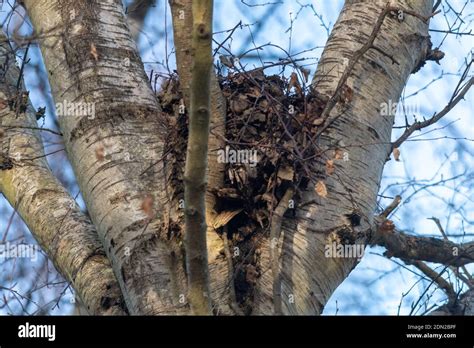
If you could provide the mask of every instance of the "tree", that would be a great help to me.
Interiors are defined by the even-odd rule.
[[[210,52],[212,1],[170,0],[178,75],[167,81],[160,97],[156,95],[145,72],[120,1],[74,1],[26,0],[22,2],[34,27],[48,74],[64,145],[88,211],[84,213],[48,169],[36,120],[21,82],[22,69],[16,68],[8,39],[2,39],[2,63],[5,72],[2,84],[2,144],[8,144],[8,151],[1,154],[0,189],[25,222],[61,274],[70,282],[82,304],[93,314],[320,314],[329,298],[357,264],[357,258],[344,254],[360,245],[382,245],[390,255],[417,266],[430,279],[448,292],[451,301],[439,311],[473,313],[472,289],[459,297],[444,279],[422,261],[434,262],[461,269],[474,259],[473,243],[457,244],[447,240],[410,235],[397,229],[389,217],[400,201],[398,197],[381,213],[376,214],[379,187],[384,165],[391,154],[398,159],[401,144],[415,131],[434,124],[463,99],[474,80],[468,77],[470,62],[446,108],[427,120],[409,125],[400,139],[391,142],[394,114],[382,115],[381,106],[399,100],[408,78],[428,61],[439,61],[444,53],[432,47],[428,34],[429,20],[437,13],[432,1],[395,2],[346,1],[323,52],[310,86],[301,87],[308,73],[290,57],[288,63],[296,69],[288,81],[265,76],[262,68],[246,72],[239,61],[225,56],[220,60],[234,72],[226,80],[211,70]],[[264,111],[260,124],[266,135],[251,134],[247,125],[255,115],[257,102]],[[343,257],[328,256],[328,246],[343,247]],[[248,154],[247,160],[236,163],[228,156]],[[207,190],[202,184],[207,152]],[[255,163],[249,161],[252,149],[258,152]],[[187,157],[181,150],[189,139]],[[205,222],[202,216],[205,193]]]

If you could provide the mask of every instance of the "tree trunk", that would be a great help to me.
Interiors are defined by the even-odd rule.
[[[383,168],[390,151],[390,137],[394,117],[380,116],[380,103],[397,102],[412,71],[424,57],[428,24],[413,16],[405,16],[403,23],[388,15],[376,37],[374,44],[396,60],[399,64],[393,64],[391,59],[374,49],[368,50],[357,62],[346,83],[353,93],[352,99],[349,103],[338,102],[330,117],[338,116],[318,141],[322,152],[326,151],[327,158],[335,161],[335,173],[324,179],[328,194],[326,198],[316,195],[314,191],[303,192],[302,202],[316,201],[296,210],[296,219],[284,219],[282,231],[281,269],[283,314],[319,314],[335,289],[342,283],[357,263],[357,259],[325,257],[325,246],[335,241],[339,243],[358,243],[367,244],[376,206],[376,199]],[[323,52],[312,85],[314,90],[329,97],[335,93],[339,81],[351,58],[368,40],[375,23],[386,5],[386,1],[346,1]],[[264,271],[257,288],[256,314],[267,314],[272,312],[272,274]],[[430,16],[433,1],[396,1],[391,3],[393,7],[411,10],[423,16]],[[267,240],[261,248],[263,264],[270,270],[270,246]],[[354,213],[361,217],[360,225],[351,223],[350,218]],[[344,151],[341,160],[335,153],[336,148]],[[372,144],[369,146],[356,146],[362,143]],[[324,167],[326,158],[320,164]]]
[[[181,252],[174,236],[167,233],[167,194],[164,186],[162,152],[165,132],[160,121],[160,108],[146,76],[133,39],[128,28],[121,1],[72,1],[26,0],[25,5],[37,33],[55,33],[44,37],[40,43],[56,105],[86,105],[95,108],[94,113],[83,116],[78,114],[57,115],[69,158],[88,209],[111,262],[131,314],[176,314],[181,312],[184,304],[179,302],[180,295],[186,293],[184,272],[181,266]]]
[[[94,115],[58,116],[67,151],[93,222],[104,245],[131,314],[168,314],[189,313],[188,307],[178,299],[186,292],[186,281],[179,238],[168,228],[177,208],[167,189],[162,158],[165,132],[160,108],[147,80],[119,0],[104,2],[80,0],[76,1],[24,0],[37,34],[48,33],[40,42],[56,103],[92,103],[95,107]],[[327,196],[317,194],[313,189],[303,192],[301,202],[308,203],[297,209],[295,218],[283,216],[278,243],[273,243],[268,237],[255,246],[261,251],[260,262],[262,276],[257,279],[252,314],[272,314],[281,307],[274,303],[275,280],[283,314],[319,314],[333,292],[356,265],[357,259],[325,257],[325,246],[334,242],[345,244],[367,244],[370,238],[380,180],[384,164],[390,153],[390,137],[394,117],[380,115],[381,103],[397,102],[410,74],[424,58],[427,45],[428,25],[422,18],[431,15],[432,1],[392,1],[391,7],[419,14],[405,15],[402,21],[390,14],[381,19],[387,2],[347,0],[329,38],[312,84],[312,89],[336,102],[334,108],[328,109],[327,128],[316,141],[323,156],[318,161],[323,173],[327,159],[334,160],[335,172],[321,180],[327,188]],[[225,259],[217,257],[224,244],[214,230],[208,229],[209,266],[213,303],[228,302],[229,292]],[[177,45],[178,68],[185,97],[190,77],[186,73],[179,37],[190,38],[174,24]],[[222,166],[209,154],[209,188],[218,188],[222,182]],[[375,34],[374,48],[360,51],[369,41],[377,20],[382,20],[380,29]],[[222,112],[216,112],[223,103],[213,101],[213,120],[224,117]],[[271,246],[277,246],[278,264],[272,268]],[[216,137],[216,147],[223,148],[221,138]],[[207,205],[212,207],[212,198],[208,193]],[[347,75],[347,81],[339,82]],[[356,146],[362,143],[370,146]]]
[[[0,131],[1,146],[0,153],[0,190],[24,221],[35,238],[54,263],[58,271],[71,283],[84,307],[92,314],[97,315],[111,314],[123,316],[126,312],[120,290],[94,226],[89,219],[80,210],[76,203],[50,171],[45,156],[37,123],[28,99],[23,100],[24,92],[22,80],[17,90],[20,73],[6,38],[0,35],[0,64],[3,68],[0,89],[1,106],[0,111],[1,124]],[[17,105],[12,108],[8,106],[8,101],[15,101]]]

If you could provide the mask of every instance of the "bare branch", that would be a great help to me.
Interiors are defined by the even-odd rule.
[[[373,234],[369,244],[382,246],[387,249],[386,255],[389,257],[395,257],[406,260],[417,260],[438,263],[448,266],[462,266],[474,262],[474,242],[463,244],[457,244],[450,241],[435,238],[409,235],[401,231],[397,230],[390,220],[382,219],[377,219],[377,227]]]
[[[386,218],[397,208],[401,201],[401,196],[399,195],[397,195],[391,203],[380,215],[380,217]]]
[[[449,303],[454,303],[456,300],[458,295],[451,284],[444,279],[440,273],[438,273],[429,267],[422,261],[414,261],[412,264],[420,270],[424,274],[441,288],[445,292],[448,297]],[[409,264],[412,262],[406,261],[407,264]]]
[[[189,108],[189,91],[191,83],[191,70],[192,66],[190,50],[192,43],[192,0],[169,0],[172,15],[174,42],[176,52],[177,68],[179,76],[179,86],[183,96],[185,107]],[[229,286],[233,287],[233,283],[227,284],[225,272],[228,266],[220,256],[218,250],[225,248],[221,239],[213,227],[214,218],[218,215],[215,210],[216,198],[212,191],[206,190],[206,221],[208,226],[207,237],[210,278],[210,285],[213,303],[219,313],[233,314],[230,308],[226,308],[228,303],[233,303],[232,297],[226,300],[220,289],[225,289]],[[224,180],[225,164],[217,161],[217,149],[225,148],[226,100],[223,96],[214,69],[211,73],[211,118],[208,150],[207,187],[222,187]]]
[[[416,131],[422,129],[431,125],[435,123],[448,114],[464,97],[474,82],[474,77],[471,77],[456,97],[442,110],[429,119],[423,121],[419,121],[414,123],[408,128],[404,132],[396,141],[392,143],[392,149],[400,147],[401,144],[408,139],[408,137]]]
[[[189,132],[184,179],[185,189],[185,239],[186,261],[188,280],[188,298],[194,314],[203,315],[211,315],[209,277],[206,236],[207,232],[205,206],[206,178],[210,118],[210,85],[212,66],[212,20],[213,0],[199,0],[193,2],[193,49],[192,53],[193,61],[193,71],[191,80]]]

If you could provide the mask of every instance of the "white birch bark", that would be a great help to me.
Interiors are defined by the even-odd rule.
[[[184,273],[181,266],[181,253],[172,236],[167,235],[165,224],[167,220],[166,193],[162,178],[162,136],[164,131],[160,125],[160,108],[149,84],[126,21],[121,0],[99,1],[72,1],[28,0],[24,2],[36,32],[41,38],[40,43],[55,103],[86,103],[95,107],[94,115],[71,115],[58,117],[69,157],[89,211],[123,291],[127,306],[132,314],[175,314],[180,312],[179,294],[184,294]]]
[[[118,315],[127,314],[119,286],[93,224],[82,212],[74,200],[51,172],[46,161],[41,138],[36,120],[30,105],[26,112],[17,112],[9,107],[7,101],[17,97],[16,85],[19,78],[19,71],[7,40],[2,35],[0,47],[0,64],[3,68],[0,83],[0,97],[2,101],[0,111],[0,138],[1,142],[0,163],[4,169],[0,169],[0,190],[12,206],[20,215],[40,245],[54,263],[57,269],[72,286],[75,290],[78,298],[90,314],[99,315],[109,314]],[[6,170],[5,165],[8,160],[12,168]]]
[[[399,64],[393,64],[389,58],[372,49],[368,50],[358,62],[346,83],[353,91],[353,97],[346,110],[322,136],[319,144],[323,150],[340,148],[347,153],[345,159],[335,161],[336,171],[324,180],[328,191],[327,199],[317,196],[314,191],[304,192],[302,202],[316,201],[296,211],[297,218],[293,220],[287,219],[283,222],[281,259],[283,312],[287,314],[319,314],[335,289],[342,283],[358,262],[354,258],[325,258],[325,246],[333,241],[330,232],[335,232],[342,241],[343,234],[354,242],[366,244],[369,236],[364,233],[371,227],[376,205],[376,198],[383,168],[390,151],[390,138],[394,117],[380,115],[380,103],[397,102],[411,72],[423,57],[426,41],[422,38],[428,36],[428,24],[417,18],[406,15],[402,23],[390,16],[386,17],[375,41],[376,46],[397,60]],[[387,1],[357,1],[346,1],[322,54],[312,86],[319,93],[332,96],[348,61],[367,41],[376,22]],[[272,275],[268,270],[259,281],[255,313],[260,314],[272,313]],[[392,6],[411,10],[423,16],[431,15],[432,1],[408,1],[391,1]],[[269,246],[268,240],[261,248],[265,269],[270,269]],[[346,216],[357,210],[362,218],[360,226],[352,226]],[[339,102],[330,115],[340,114],[344,106]],[[359,144],[371,144],[366,147]]]
[[[159,118],[160,109],[149,86],[118,0],[99,2],[76,1],[26,0],[25,4],[37,32],[44,37],[40,42],[56,102],[83,102],[96,103],[95,117],[59,117],[70,159],[87,205],[122,288],[127,305],[132,314],[173,314],[183,312],[175,297],[185,293],[185,278],[181,263],[181,251],[166,230],[170,209],[161,166],[162,139]],[[319,145],[330,157],[336,147],[348,154],[335,162],[336,172],[323,180],[329,192],[326,198],[320,197],[311,189],[303,194],[303,202],[315,201],[296,210],[296,219],[284,218],[281,236],[281,269],[283,314],[319,314],[335,289],[345,279],[356,264],[356,259],[325,258],[325,245],[334,241],[367,244],[371,227],[382,170],[390,150],[390,139],[393,117],[380,115],[380,103],[397,102],[410,74],[423,57],[427,45],[428,25],[419,18],[406,15],[402,22],[388,15],[374,43],[378,48],[396,60],[398,64],[376,50],[370,48],[357,63],[347,82],[353,93],[352,99],[345,105],[340,101],[329,116],[334,117],[346,108],[321,137]],[[324,51],[312,86],[317,92],[330,96],[334,93],[347,61],[365,44],[386,2],[347,0]],[[270,242],[267,238],[258,246],[261,251],[262,277],[258,279],[253,314],[272,314],[274,310],[272,295],[273,276],[270,270]],[[391,1],[392,6],[410,10],[423,16],[431,15],[432,1]],[[211,281],[224,274],[221,268],[210,265]],[[356,213],[362,218],[359,226],[352,226],[347,216]],[[154,213],[150,215],[143,208],[144,200],[152,204]],[[211,264],[214,257],[210,251],[209,257]]]

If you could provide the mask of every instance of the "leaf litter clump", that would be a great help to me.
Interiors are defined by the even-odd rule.
[[[220,75],[219,81],[227,106],[224,149],[218,149],[217,160],[225,163],[224,187],[210,189],[217,199],[215,210],[219,214],[212,223],[218,233],[227,233],[234,255],[236,299],[245,308],[245,303],[252,300],[252,287],[263,271],[259,266],[260,242],[264,235],[268,236],[273,212],[288,188],[296,188],[292,203],[288,207],[294,214],[300,191],[313,187],[320,196],[324,196],[326,189],[322,180],[329,173],[327,163],[321,165],[315,139],[324,123],[320,116],[327,102],[323,96],[304,90],[295,72],[287,79],[278,75],[265,76],[262,68],[247,72],[232,73],[225,77]],[[183,197],[183,178],[186,149],[188,118],[184,110],[176,75],[164,84],[158,96],[168,120],[168,137],[166,143],[167,161],[172,168],[172,173],[169,177],[174,194]]]

